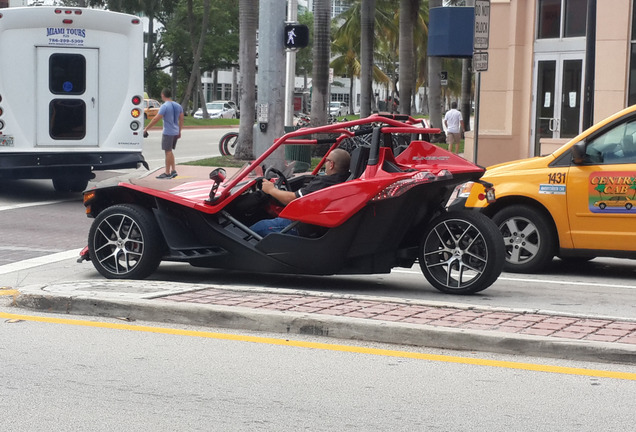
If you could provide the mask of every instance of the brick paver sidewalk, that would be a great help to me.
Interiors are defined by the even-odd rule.
[[[507,312],[407,304],[396,302],[324,297],[308,295],[231,291],[219,289],[204,289],[197,291],[163,297],[159,299],[166,301],[242,307],[247,308],[285,311],[418,324],[441,327],[465,329],[471,329],[553,337],[557,338],[622,343],[636,345],[636,322],[619,321],[608,319],[592,319],[553,315]]]

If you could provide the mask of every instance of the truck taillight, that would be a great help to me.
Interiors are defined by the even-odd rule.
[[[132,121],[130,125],[131,130],[135,131],[139,130],[140,126],[140,123],[137,121]]]
[[[399,180],[391,184],[378,193],[377,195],[373,197],[371,201],[378,201],[397,197],[402,195],[414,187],[421,184],[430,182],[433,179],[437,177],[429,172],[420,172],[411,178]]]
[[[134,108],[131,112],[132,117],[135,118],[139,118],[141,114],[141,113],[140,109],[136,108]]]
[[[142,99],[140,96],[134,96],[133,95],[132,100],[133,105],[139,105],[141,103]]]

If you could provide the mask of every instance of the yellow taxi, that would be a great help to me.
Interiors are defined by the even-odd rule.
[[[599,256],[636,258],[636,143],[636,104],[594,125],[550,155],[505,163],[489,167],[481,180],[494,184],[497,198],[494,203],[487,203],[483,184],[471,183],[460,186],[454,206],[478,209],[493,219],[504,236],[507,253],[505,271],[530,273],[539,271],[556,256],[562,259],[584,261]]]
[[[158,113],[161,106],[161,105],[157,100],[151,99],[144,99],[144,118],[147,119],[151,119],[155,117]]]

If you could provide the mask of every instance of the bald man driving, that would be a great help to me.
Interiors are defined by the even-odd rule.
[[[349,153],[341,149],[335,149],[328,154],[325,163],[325,175],[317,176],[305,186],[294,192],[277,189],[272,182],[264,181],[262,187],[263,192],[271,196],[281,203],[286,205],[295,199],[317,191],[346,181],[349,176],[350,157]],[[258,234],[263,237],[271,233],[276,233],[281,231],[293,222],[290,219],[278,218],[261,220],[252,226],[251,229]],[[289,231],[290,234],[297,234],[294,229]]]

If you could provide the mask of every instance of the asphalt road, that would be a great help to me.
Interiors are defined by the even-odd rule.
[[[15,309],[0,308],[0,406],[2,430],[8,432],[33,430],[70,431],[301,431],[503,431],[625,431],[633,427],[636,367],[459,352],[451,352],[372,344],[325,345],[323,340],[301,336],[286,340],[279,335],[232,333],[211,333],[209,329],[186,327],[156,328],[152,324],[102,320],[81,321],[45,316],[49,322],[34,322],[32,317],[14,317]]]
[[[409,298],[433,301],[454,302],[479,306],[509,307],[627,318],[636,318],[636,261],[612,259],[596,259],[584,265],[572,266],[555,259],[549,270],[540,275],[503,274],[494,285],[480,294],[468,297],[455,297],[439,293],[427,283],[418,268],[396,270],[390,275],[361,276],[309,277],[246,274],[195,268],[186,264],[164,263],[152,277],[153,280],[232,285],[262,286]],[[102,279],[89,263],[76,264],[74,259],[78,250],[85,246],[91,219],[86,218],[79,194],[57,195],[48,181],[2,181],[0,185],[0,233],[3,241],[0,245],[0,286],[20,287],[25,285],[67,281]],[[190,129],[185,131],[176,151],[177,161],[191,160],[218,154],[218,138],[229,130],[219,129]],[[162,164],[162,152],[159,145],[160,131],[156,130],[147,138],[145,155],[152,168],[160,168]],[[97,180],[123,173],[99,173]]]

